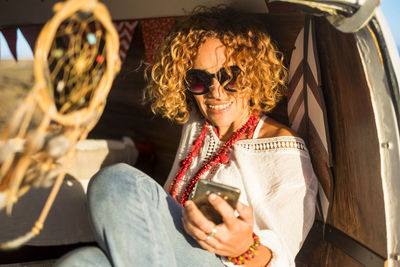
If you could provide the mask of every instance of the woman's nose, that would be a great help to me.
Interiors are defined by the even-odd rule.
[[[211,95],[215,98],[221,98],[225,96],[226,94],[226,92],[223,87],[216,78],[213,78],[212,81],[212,85],[210,87],[210,91]]]

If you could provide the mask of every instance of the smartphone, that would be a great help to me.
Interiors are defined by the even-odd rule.
[[[234,209],[236,209],[237,202],[239,198],[241,192],[238,188],[219,183],[209,181],[203,179],[199,179],[196,184],[191,194],[190,198],[197,206],[204,215],[207,218],[212,221],[216,224],[222,223],[222,217],[216,209],[210,204],[208,200],[208,196],[212,193],[214,193],[221,197]]]

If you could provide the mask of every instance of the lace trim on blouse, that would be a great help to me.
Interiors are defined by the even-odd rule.
[[[215,153],[221,145],[217,145],[216,139],[211,137],[209,140],[207,149],[204,160],[205,161],[209,160]]]
[[[301,138],[293,136],[279,136],[275,137],[264,138],[254,139],[250,139],[238,140],[234,146],[238,146],[247,150],[257,151],[278,150],[286,150],[284,151],[293,150],[291,151],[298,150],[308,153],[308,151],[304,142]],[[213,130],[212,126],[209,126],[208,131],[209,141],[205,158],[205,162],[212,157],[218,149],[222,146],[223,142],[220,141],[217,136]],[[264,122],[265,118],[262,118],[257,126],[257,129]]]
[[[245,142],[248,140],[240,140],[243,142],[238,143],[239,146],[246,149],[251,150],[259,151],[274,150],[282,149],[287,150],[293,149],[308,152],[303,140],[299,138],[295,137],[287,136],[280,136],[282,137],[263,138],[261,139],[251,140],[251,142]]]

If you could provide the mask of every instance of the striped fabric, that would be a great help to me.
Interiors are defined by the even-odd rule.
[[[122,65],[124,61],[128,51],[133,35],[135,29],[138,23],[138,21],[132,20],[125,20],[121,21],[114,21],[113,23],[117,30],[119,35],[120,46],[119,53],[121,64]]]
[[[309,147],[315,171],[318,177],[325,196],[320,196],[321,203],[324,219],[326,219],[329,202],[332,196],[331,192],[332,188],[332,177],[330,168],[332,165],[332,160],[327,119],[324,98],[321,88],[320,75],[312,20],[307,18],[305,22],[305,26],[300,32],[295,43],[295,48],[292,54],[289,69],[288,112],[290,127],[296,131],[305,141]]]

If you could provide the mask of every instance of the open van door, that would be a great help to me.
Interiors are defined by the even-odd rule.
[[[331,1],[283,0],[269,0],[267,4],[271,14],[285,14],[301,12],[306,13],[305,26],[307,37],[303,47],[305,62],[310,62],[309,54],[317,51],[317,68],[321,76],[319,87],[325,105],[322,111],[327,117],[325,128],[329,129],[330,153],[331,159],[322,163],[326,168],[325,172],[318,167],[323,159],[313,156],[313,163],[326,193],[329,203],[326,213],[315,227],[297,258],[299,266],[384,266],[400,266],[400,232],[399,228],[400,194],[400,171],[399,124],[400,120],[399,77],[400,66],[398,52],[379,6],[379,0],[354,1],[350,0]],[[315,110],[310,107],[308,111],[311,117]],[[311,91],[309,87],[305,87],[305,95]],[[292,57],[298,48],[297,41]],[[310,118],[308,125],[314,124]]]

